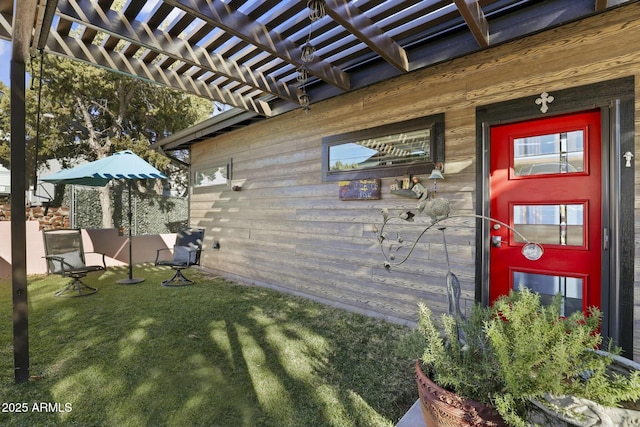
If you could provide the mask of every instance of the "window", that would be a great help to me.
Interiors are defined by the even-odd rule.
[[[584,282],[583,278],[541,274],[513,271],[513,288],[518,291],[527,288],[540,295],[541,301],[544,305],[550,305],[555,295],[559,293],[562,295],[561,316],[568,316],[574,312],[583,310],[583,294]]]
[[[584,130],[573,131],[522,138],[517,138],[513,141],[514,147],[514,157],[513,162],[515,176],[524,176],[546,174],[573,174],[585,171],[584,158]]]
[[[195,188],[209,186],[228,185],[231,179],[231,161],[217,164],[216,165],[200,169],[194,171],[193,184]]]
[[[516,205],[512,206],[513,211],[512,215],[515,229],[532,241],[542,244],[585,247],[585,213],[587,209],[586,204],[566,204],[548,205],[540,204],[538,205]],[[523,242],[519,236],[515,236],[515,242]]]
[[[443,161],[444,147],[444,114],[432,116],[323,138],[323,181],[332,181],[375,178],[408,174],[421,174],[430,173],[435,163]]]

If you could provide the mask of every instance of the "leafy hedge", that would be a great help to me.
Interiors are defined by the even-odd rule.
[[[188,218],[188,201],[186,197],[163,196],[133,192],[132,195],[133,235],[170,233],[187,224]],[[97,189],[87,188],[75,188],[75,210],[72,206],[72,199],[71,186],[67,186],[62,202],[63,206],[69,206],[72,215],[75,211],[75,226],[81,228],[102,228],[102,213]],[[128,190],[115,188],[111,194],[114,210],[114,227],[123,226],[128,233]]]

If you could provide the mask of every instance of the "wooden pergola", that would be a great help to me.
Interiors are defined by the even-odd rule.
[[[12,41],[11,76],[12,271],[13,291],[15,375],[17,383],[29,379],[28,321],[27,310],[25,204],[26,179],[25,83],[26,63],[37,53],[62,56],[128,75],[231,106],[230,111],[156,143],[156,147],[166,152],[188,148],[191,143],[299,108],[312,109],[314,103],[544,30],[593,15],[627,2],[623,0],[208,0],[128,0],[122,3],[111,0],[0,0],[0,38]]]

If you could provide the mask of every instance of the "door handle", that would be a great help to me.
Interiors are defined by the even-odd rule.
[[[501,240],[502,238],[503,237],[494,235],[495,236],[491,236],[491,245],[495,247],[501,247]]]

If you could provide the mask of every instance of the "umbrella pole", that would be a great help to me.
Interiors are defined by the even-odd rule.
[[[129,228],[128,235],[129,257],[129,268],[128,272],[129,274],[127,279],[122,279],[117,281],[118,284],[135,284],[144,281],[144,278],[133,278],[132,246],[132,195],[131,180],[128,180],[128,216]]]

